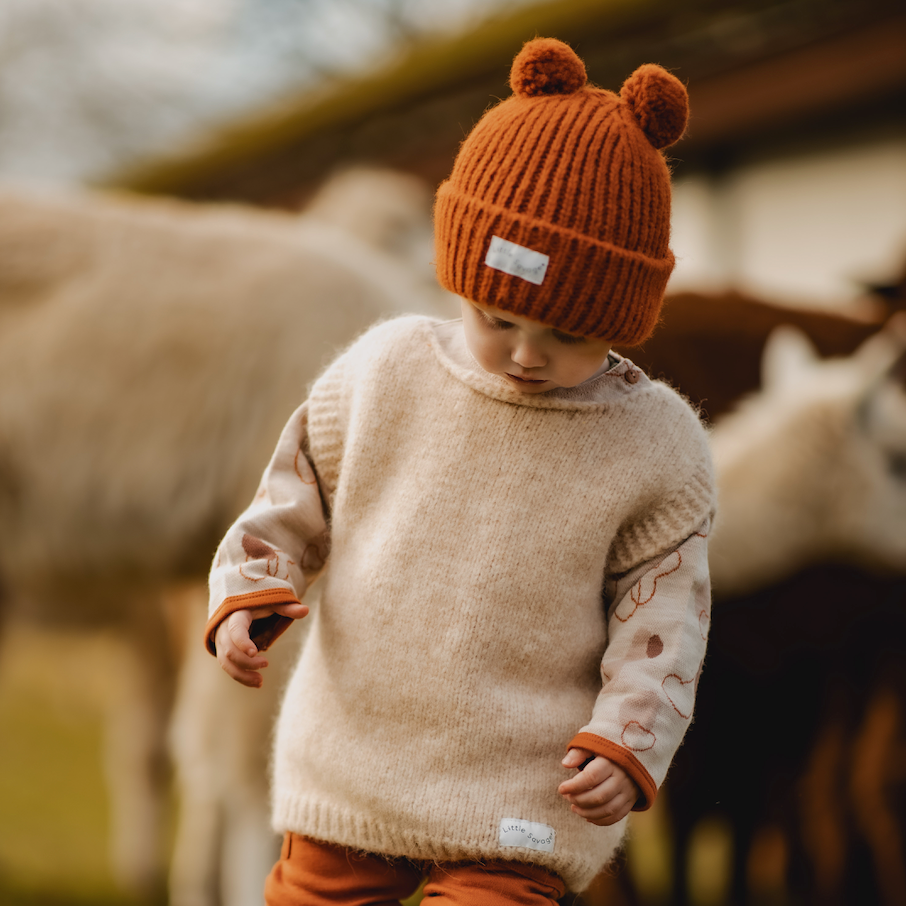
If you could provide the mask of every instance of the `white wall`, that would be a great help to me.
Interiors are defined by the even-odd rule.
[[[906,260],[906,140],[902,138],[742,166],[717,178],[699,175],[677,180],[674,193],[673,247],[679,261],[669,291],[689,289],[714,290],[731,287],[766,299],[794,304],[844,307],[860,294],[860,281],[890,280],[899,275]]]

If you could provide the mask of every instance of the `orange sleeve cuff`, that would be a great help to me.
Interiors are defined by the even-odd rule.
[[[568,748],[583,748],[608,759],[626,771],[639,788],[641,796],[633,807],[632,811],[644,811],[651,807],[657,794],[657,786],[647,770],[633,753],[612,741],[588,732],[580,732],[569,743]]]
[[[207,622],[204,634],[205,648],[216,657],[215,634],[220,624],[234,612],[246,609],[252,610],[269,605],[300,603],[290,590],[274,588],[229,597],[224,600]],[[261,652],[266,650],[289,626],[294,620],[277,614],[269,614],[253,621],[250,632],[251,638]]]

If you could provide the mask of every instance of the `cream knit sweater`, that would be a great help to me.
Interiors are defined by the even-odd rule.
[[[208,647],[219,622],[236,609],[299,599],[331,553],[320,604],[284,701],[275,739],[274,827],[359,849],[426,860],[514,859],[544,865],[581,891],[618,848],[624,823],[601,829],[574,815],[556,787],[568,775],[559,763],[571,741],[620,762],[643,790],[638,808],[649,805],[691,718],[695,684],[703,660],[709,612],[705,533],[714,505],[714,485],[705,433],[692,409],[666,385],[650,381],[626,359],[580,387],[527,396],[479,368],[466,349],[460,324],[407,316],[372,328],[329,367],[285,428],[255,500],[225,536],[212,569]],[[267,643],[281,630],[279,618],[259,622]]]

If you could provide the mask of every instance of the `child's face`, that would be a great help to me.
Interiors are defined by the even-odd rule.
[[[513,386],[526,393],[539,393],[562,387],[576,386],[595,374],[605,362],[611,347],[609,340],[578,337],[493,307],[462,299],[463,322],[466,342],[471,354],[485,371],[505,378]]]

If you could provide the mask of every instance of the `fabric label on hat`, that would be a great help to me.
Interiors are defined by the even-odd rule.
[[[522,847],[544,852],[554,852],[555,836],[554,828],[542,823],[526,821],[512,818],[505,818],[500,821],[499,834],[499,845],[504,846]]]
[[[486,265],[538,285],[543,282],[549,262],[549,256],[503,239],[495,235],[492,239],[485,260]]]

